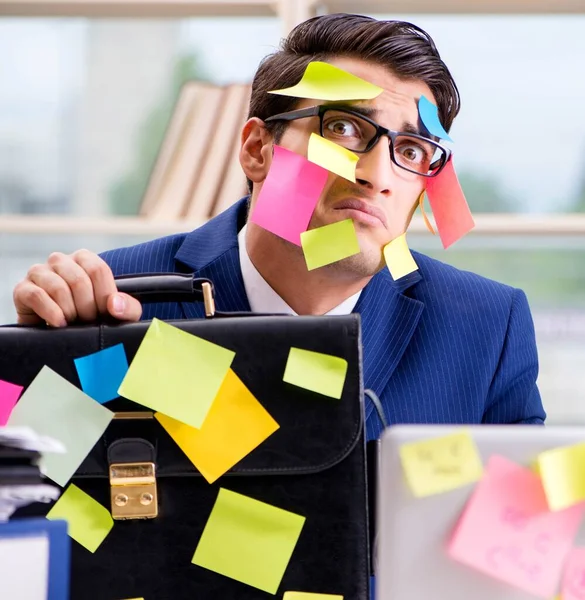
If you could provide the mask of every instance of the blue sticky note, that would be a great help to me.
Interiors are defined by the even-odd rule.
[[[128,363],[123,344],[116,345],[84,357],[75,359],[75,364],[83,392],[102,404],[118,397],[118,389],[128,370]]]
[[[418,104],[419,115],[422,122],[429,132],[431,134],[441,139],[453,142],[453,141],[445,130],[439,119],[438,110],[437,106],[431,103],[424,95],[420,97]]]

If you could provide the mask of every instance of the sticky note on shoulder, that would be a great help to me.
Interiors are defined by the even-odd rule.
[[[301,242],[308,270],[319,268],[360,253],[360,248],[354,224],[351,218],[328,225],[306,231],[301,234]]]
[[[406,232],[392,241],[384,247],[384,255],[387,266],[392,276],[395,281],[417,270],[418,267],[411,253],[406,240]]]
[[[399,452],[406,480],[411,490],[416,497],[423,497],[446,492],[479,480],[483,473],[483,465],[475,443],[469,431],[463,430],[455,433],[439,437],[404,444],[400,447]]]
[[[64,519],[68,524],[68,534],[93,554],[108,535],[113,526],[113,520],[109,511],[85,492],[72,483],[65,491],[48,513],[47,518],[51,520]]]

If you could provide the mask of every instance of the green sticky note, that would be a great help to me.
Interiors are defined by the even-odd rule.
[[[13,410],[7,425],[12,427],[25,426],[32,428],[37,434],[52,437],[62,442],[66,449],[66,454],[45,453],[41,460],[46,475],[61,486],[65,486],[101,436],[105,431],[113,417],[113,412],[101,405],[45,365],[26,390]]]
[[[346,220],[303,232],[300,236],[303,250],[308,270],[312,270],[330,264],[359,253],[360,249],[354,223],[350,218]]]
[[[129,399],[198,429],[201,427],[236,354],[232,351],[179,329],[157,319],[153,319],[119,389],[119,394]]]
[[[56,502],[47,515],[47,519],[54,520],[62,519],[68,522],[68,534],[79,543],[92,553],[96,551],[113,527],[113,520],[108,510],[75,485],[71,484]]]
[[[304,517],[228,490],[221,488],[192,560],[195,564],[269,593],[275,594],[279,586],[299,537],[305,521]]]
[[[334,356],[292,347],[290,351],[285,370],[283,381],[333,398],[340,399],[342,394],[347,372],[348,364],[345,359]]]
[[[325,62],[314,61],[309,63],[301,80],[295,86],[279,90],[274,90],[269,93],[294,97],[328,101],[361,100],[372,99],[383,93],[383,88],[370,83],[346,71]]]

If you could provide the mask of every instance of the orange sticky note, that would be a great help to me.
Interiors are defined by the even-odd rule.
[[[570,552],[567,559],[563,576],[560,599],[565,600],[583,600],[585,597],[585,548],[581,547],[573,547]]]
[[[230,368],[201,429],[196,429],[161,413],[156,413],[155,417],[206,479],[211,484],[254,449],[279,428],[278,424],[256,399],[234,372]]]
[[[550,512],[540,479],[534,472],[501,456],[491,456],[483,478],[477,485],[468,503],[448,545],[448,553],[455,560],[481,571],[494,578],[542,598],[552,598],[557,590],[564,563],[582,519],[583,506],[575,506],[563,511]]]
[[[469,232],[475,225],[472,215],[454,169],[453,161],[451,158],[438,176],[427,178],[426,191],[440,237],[445,249]]]

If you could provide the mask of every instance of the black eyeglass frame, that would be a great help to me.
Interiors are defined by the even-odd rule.
[[[318,116],[320,120],[320,135],[325,138],[324,129],[323,117],[326,112],[332,110],[348,114],[364,120],[375,128],[376,132],[374,136],[368,143],[364,150],[350,150],[357,154],[364,154],[370,151],[384,135],[388,137],[391,151],[390,156],[393,163],[400,168],[417,175],[425,177],[434,177],[438,175],[449,161],[451,156],[451,150],[428,138],[415,133],[395,131],[384,127],[362,114],[345,107],[340,107],[329,105],[318,105],[312,107],[304,108],[282,113],[266,118],[264,122],[267,123],[278,121],[284,121],[288,122],[304,118]],[[398,163],[395,158],[394,151],[395,141],[397,136],[406,136],[423,141],[439,148],[444,152],[444,156],[442,164],[432,173],[423,173],[408,168]]]

